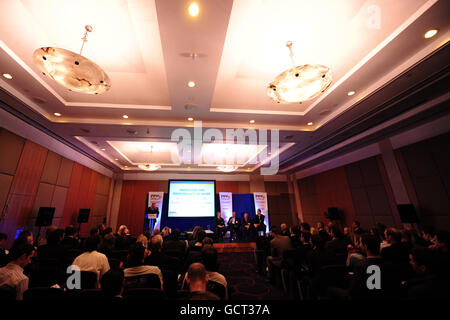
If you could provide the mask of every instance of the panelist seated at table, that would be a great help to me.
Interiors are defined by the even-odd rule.
[[[262,213],[260,209],[259,210],[258,208],[257,213],[253,220],[253,225],[254,229],[256,232],[260,232],[261,231],[266,232],[265,217]]]
[[[253,228],[253,225],[248,213],[244,213],[244,215],[241,222],[242,228],[242,232],[243,240],[248,240],[250,239]]]
[[[215,227],[215,233],[216,239],[220,240],[223,239],[224,236],[227,231],[227,229],[225,225],[225,222],[221,215],[221,213],[219,210],[215,219],[214,225]]]
[[[239,234],[239,230],[240,224],[239,218],[236,217],[236,212],[234,211],[232,212],[232,216],[228,221],[228,228],[230,232],[230,241],[237,238]]]

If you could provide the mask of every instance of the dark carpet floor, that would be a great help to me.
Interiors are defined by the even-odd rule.
[[[271,285],[265,281],[266,278],[255,272],[257,268],[256,266],[253,253],[221,253],[219,256],[219,272],[226,277],[228,284],[231,300],[280,300],[289,299],[283,292],[281,287]]]

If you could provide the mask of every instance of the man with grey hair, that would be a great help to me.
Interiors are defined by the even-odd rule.
[[[179,259],[166,255],[162,253],[163,239],[161,235],[153,236],[150,242],[150,248],[151,253],[144,261],[144,265],[151,265],[159,267],[162,270],[168,270],[166,269],[173,270],[179,268]]]

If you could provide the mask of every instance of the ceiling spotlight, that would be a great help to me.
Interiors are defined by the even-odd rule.
[[[124,115],[122,116],[124,119],[128,119],[130,117],[128,115]]]
[[[436,29],[432,29],[430,30],[429,30],[425,33],[424,38],[425,38],[427,39],[432,37],[435,36],[438,32],[440,30]]]
[[[239,166],[231,165],[221,165],[223,166],[219,166],[216,168],[220,171],[225,172],[231,172],[235,171],[238,167]]]
[[[115,161],[118,161],[120,159],[116,158],[115,157]]]
[[[107,150],[105,148],[101,148],[102,152],[103,151]]]
[[[249,123],[254,124],[255,122],[255,120],[250,120]]]
[[[199,12],[199,6],[194,2],[189,6],[188,10],[190,15],[193,17],[197,16]]]
[[[13,79],[13,76],[11,74],[7,73],[3,73],[2,76],[7,79],[9,80]]]
[[[193,121],[194,119],[191,117],[190,116],[187,120],[189,121]]]
[[[155,171],[161,168],[161,166],[157,164],[142,164],[138,165],[139,168],[146,171]]]
[[[60,117],[61,115],[61,113],[55,112],[54,114],[55,116]]]
[[[288,104],[295,103],[300,103],[304,101],[310,100],[318,96],[328,88],[332,81],[332,73],[328,67],[321,65],[311,65],[307,64],[299,66],[296,66],[293,58],[294,56],[292,49],[292,42],[288,41],[286,44],[290,51],[290,55],[292,62],[292,67],[278,75],[267,87],[267,93],[270,98],[278,103]]]
[[[189,87],[192,88],[196,86],[196,83],[193,81],[189,81],[188,84]]]
[[[90,94],[100,94],[108,91],[111,86],[110,80],[107,74],[95,63],[81,55],[84,46],[87,41],[87,34],[93,30],[92,26],[86,25],[81,47],[79,54],[65,49],[54,47],[42,47],[35,50],[33,56],[35,62],[44,75],[49,77],[60,85],[72,91]]]
[[[308,122],[307,124],[308,126],[312,126],[313,124],[313,122]]]
[[[350,91],[346,94],[349,96],[351,96],[355,94],[357,92],[353,91]]]

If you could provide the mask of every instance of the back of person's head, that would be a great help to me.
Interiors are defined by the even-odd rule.
[[[292,226],[291,229],[292,234],[294,234],[296,236],[300,236],[301,233],[300,228],[298,225],[294,225],[296,226]]]
[[[203,247],[205,245],[213,245],[213,239],[208,237],[205,237],[202,242]]]
[[[89,252],[91,252],[98,249],[100,242],[100,238],[97,234],[86,239],[85,244],[85,249]]]
[[[197,234],[197,242],[202,242],[206,237],[206,232],[204,230],[200,230]]]
[[[27,256],[33,255],[32,254],[34,250],[34,246],[30,244],[23,242],[21,242],[14,245],[10,248],[8,256],[11,261],[16,261],[21,258],[24,254]]]
[[[287,229],[287,224],[286,223],[282,223],[280,226],[281,230],[283,231]]]
[[[318,222],[317,223],[317,228],[322,229],[324,228],[324,223],[320,221]]]
[[[337,226],[333,225],[329,227],[329,233],[334,237],[340,239],[344,236],[343,235],[339,228]]]
[[[378,229],[378,234],[379,232],[380,237],[384,239],[384,233],[387,228],[387,226],[385,224],[378,222],[375,224],[375,228]]]
[[[112,234],[113,230],[111,227],[107,227],[102,231],[101,235],[104,236],[109,235],[107,234]]]
[[[312,235],[311,238],[311,243],[313,246],[315,248],[319,250],[323,249],[325,245],[325,239],[323,239],[320,235],[316,234],[318,235]]]
[[[66,227],[64,232],[66,237],[74,236],[75,235],[77,231],[75,227],[71,225],[70,225]]]
[[[400,242],[402,237],[402,235],[400,231],[396,228],[394,228],[390,227],[392,228],[387,228],[385,232],[388,237],[390,237],[391,241],[396,242]]]
[[[161,232],[161,235],[164,237],[168,237],[170,234],[170,228],[166,226],[166,228],[165,226]]]
[[[47,244],[56,245],[60,243],[64,236],[64,230],[62,229],[56,229],[48,235],[47,242]]]
[[[214,245],[207,244],[206,246],[205,244],[201,251],[203,264],[207,271],[217,271],[218,268],[217,259],[218,254],[216,249],[212,246]]]
[[[152,252],[156,252],[161,250],[163,242],[163,240],[162,236],[158,234],[159,235],[154,235],[151,240],[150,245],[150,249]]]
[[[280,228],[276,226],[272,226],[270,231],[275,235],[280,235],[281,233]]]
[[[179,240],[180,232],[180,230],[178,229],[176,229],[172,231],[171,236],[172,240],[176,240],[175,241]]]
[[[190,290],[192,288],[192,284],[195,283],[204,283],[205,288],[206,287],[207,277],[205,266],[201,263],[194,263],[189,266],[187,274],[187,279],[189,279]]]
[[[310,231],[310,226],[307,222],[303,222],[300,224],[301,228],[302,229],[304,230],[302,231]]]
[[[360,226],[360,222],[357,220],[353,220],[353,224],[357,227],[359,228]]]
[[[108,233],[103,237],[102,246],[103,247],[104,247],[112,249],[114,247],[115,243],[115,238],[113,234],[112,233]]]
[[[121,295],[124,285],[124,271],[119,268],[111,269],[104,274],[100,280],[102,292],[108,297],[113,297]]]
[[[142,234],[140,235],[139,235],[136,241],[136,242],[141,244],[144,248],[147,248],[148,244],[148,240],[146,236]]]
[[[301,233],[301,238],[302,238],[304,243],[309,243],[311,239],[311,233],[306,231]]]
[[[99,229],[96,227],[94,227],[90,229],[90,236],[99,235]]]
[[[154,228],[153,231],[153,236],[160,235],[160,229],[158,228]]]
[[[380,251],[380,239],[377,237],[373,235],[369,234],[365,234],[361,235],[361,244],[366,247],[367,251],[374,255],[379,255]]]
[[[125,230],[127,229],[126,225],[120,225],[117,232],[118,235],[123,236],[125,234]]]
[[[137,243],[131,247],[129,251],[129,255],[127,267],[133,267],[142,265],[145,255],[145,248],[139,243]]]
[[[58,229],[55,225],[50,225],[52,226],[48,226],[46,230],[46,238],[48,239],[51,233]]]

